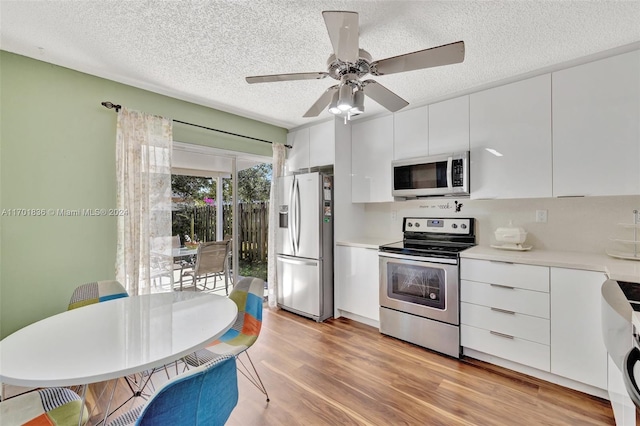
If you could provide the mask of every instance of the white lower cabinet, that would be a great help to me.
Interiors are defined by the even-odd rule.
[[[339,245],[335,247],[334,260],[335,269],[334,276],[334,283],[335,305],[336,309],[354,314],[364,318],[378,322],[379,318],[379,270],[378,249],[343,246]]]
[[[503,262],[463,259],[461,263],[461,346],[544,371],[550,371],[549,300],[549,268],[542,266],[522,265]]]
[[[607,389],[607,352],[602,338],[601,327],[601,298],[600,289],[606,277],[603,273],[597,272],[557,268],[551,268],[551,372],[558,375],[603,389]]]
[[[461,346],[540,370],[567,379],[601,389],[607,390],[607,353],[601,334],[601,302],[600,289],[607,276],[600,272],[472,259],[461,259],[461,282],[460,296],[461,304]]]

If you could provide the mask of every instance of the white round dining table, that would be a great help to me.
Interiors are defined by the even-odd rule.
[[[214,341],[231,328],[237,316],[237,306],[233,301],[225,297],[203,293],[183,292],[171,292],[128,297],[103,302],[64,312],[44,319],[18,330],[0,341],[0,382],[23,387],[45,387],[83,385],[117,378],[162,366],[204,347]]]

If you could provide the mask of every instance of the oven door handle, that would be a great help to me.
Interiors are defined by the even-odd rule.
[[[383,252],[379,252],[379,258],[390,258],[402,260],[409,260],[421,262],[426,263],[431,263],[450,264],[454,265],[458,263],[457,259],[445,258],[439,258],[427,257],[415,256],[393,253]]]

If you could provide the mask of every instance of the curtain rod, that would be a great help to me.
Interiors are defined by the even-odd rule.
[[[273,142],[266,140],[243,135],[208,127],[201,125],[186,122],[180,120],[172,119],[172,121],[183,124],[204,129],[244,138],[261,142],[266,143],[273,144]],[[100,104],[108,109],[115,109],[116,113],[123,107],[108,101],[105,101]],[[285,148],[292,148],[292,146],[284,144]]]

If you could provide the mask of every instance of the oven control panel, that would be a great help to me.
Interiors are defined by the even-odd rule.
[[[416,218],[408,217],[404,218],[403,227],[403,232],[412,232],[435,233],[469,235],[473,233],[473,218]]]

